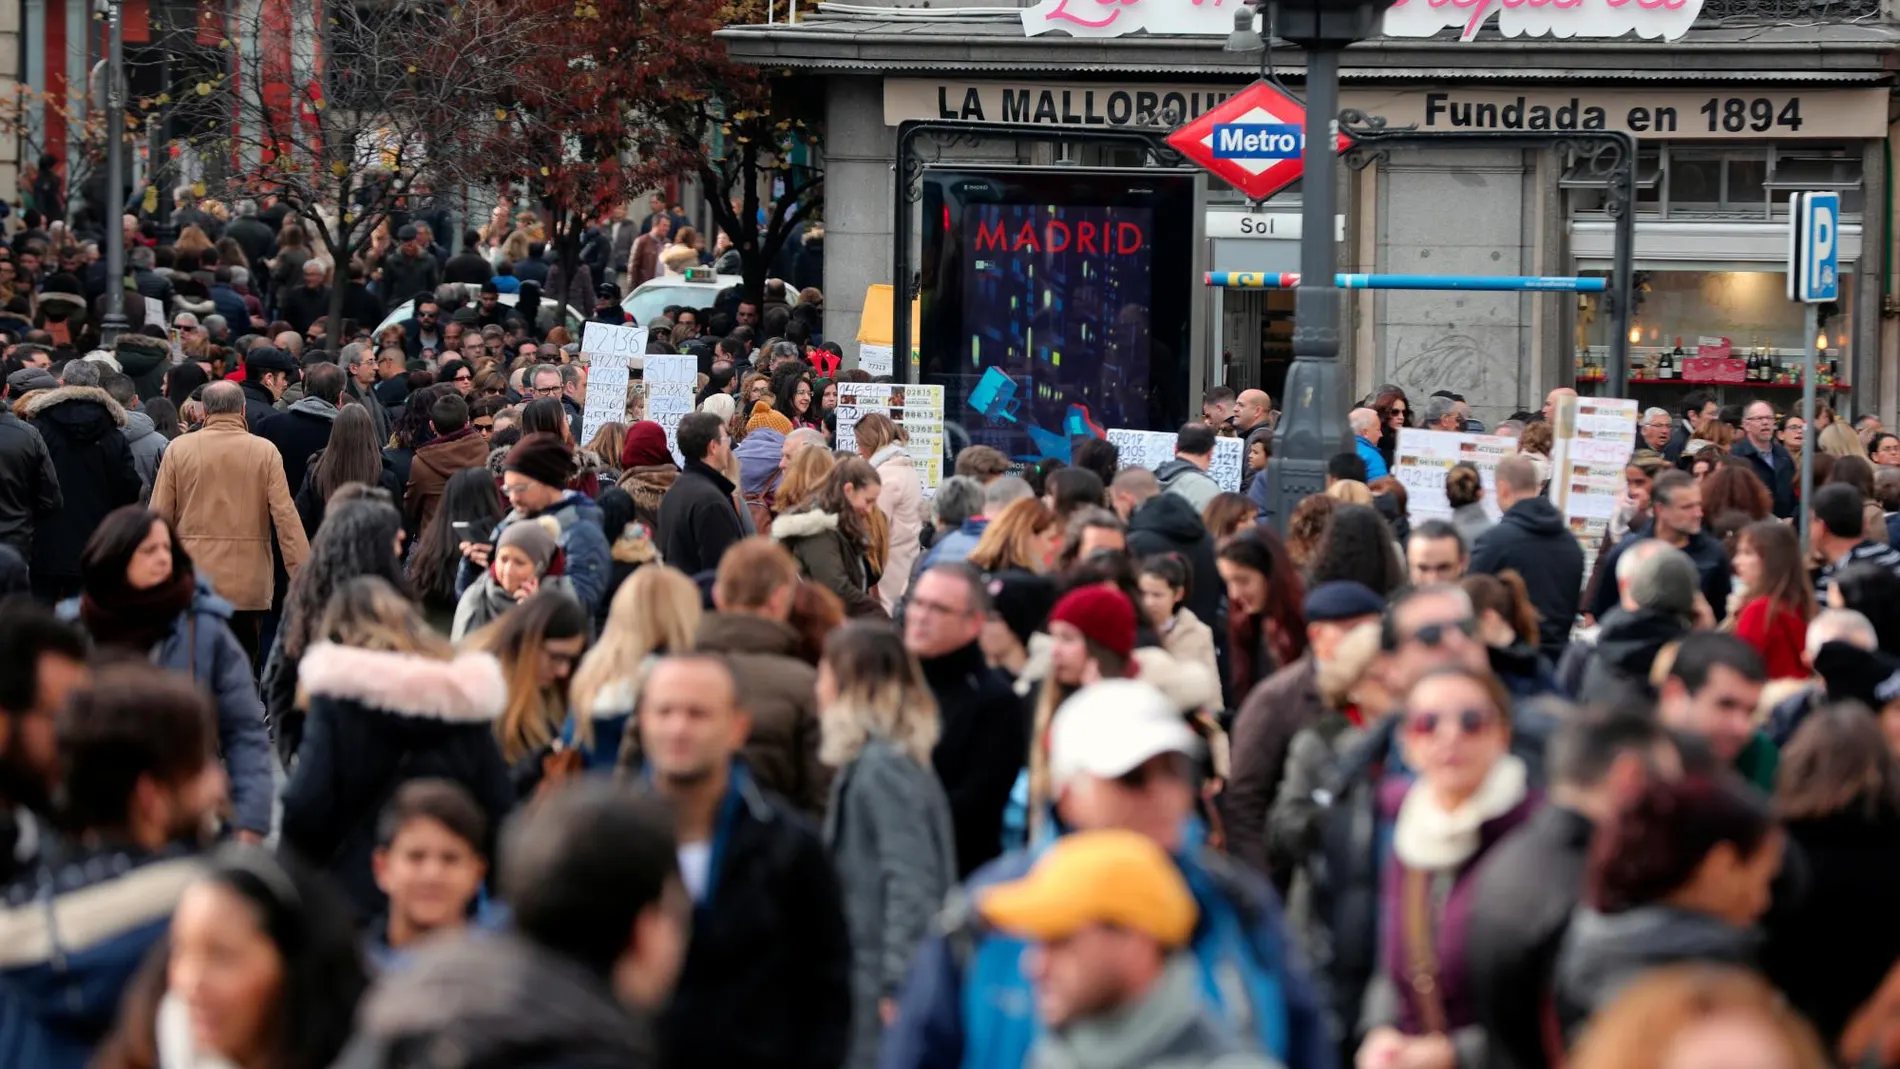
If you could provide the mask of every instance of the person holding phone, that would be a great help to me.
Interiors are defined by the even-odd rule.
[[[508,525],[495,542],[490,559],[480,578],[468,587],[458,602],[450,636],[458,644],[465,636],[482,628],[540,590],[560,589],[575,597],[571,582],[560,572],[563,562],[558,540],[558,527],[552,519],[537,519]]]

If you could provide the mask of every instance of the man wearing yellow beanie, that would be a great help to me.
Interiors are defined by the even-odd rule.
[[[982,892],[976,907],[987,924],[1032,943],[1023,966],[1036,988],[1038,1014],[1047,1029],[1032,1051],[1027,1069],[1268,1069],[1277,1063],[1248,1051],[1240,1039],[1205,1009],[1199,968],[1187,948],[1199,918],[1197,905],[1178,867],[1151,838],[1126,829],[1074,833],[1053,845],[1024,878]]]

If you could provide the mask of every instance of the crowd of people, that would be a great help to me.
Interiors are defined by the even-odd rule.
[[[1489,481],[1462,464],[1447,474],[1451,518],[1414,519],[1391,467],[1399,428],[1478,429],[1464,399],[1381,388],[1356,409],[1324,490],[1271,517],[1272,399],[1216,387],[1159,469],[1131,467],[1101,438],[1034,465],[970,444],[927,489],[902,424],[871,413],[837,450],[838,350],[820,339],[821,294],[776,285],[648,322],[653,350],[699,357],[697,408],[668,433],[630,392],[625,417],[582,435],[586,366],[533,293],[461,276],[537,224],[505,213],[450,258],[427,220],[401,221],[384,256],[349,268],[372,303],[325,347],[329,267],[262,212],[234,217],[214,244],[140,247],[127,284],[174,317],[96,348],[97,316],[62,309],[63,232],[25,230],[4,259],[30,318],[7,338],[0,471],[0,732],[0,1064],[64,1067],[697,1066],[832,1069],[1341,1069],[1684,1069],[1748,1056],[1765,1069],[1900,1063],[1900,928],[1880,904],[1900,886],[1900,553],[1886,543],[1900,500],[1900,440],[1819,412],[1812,501],[1794,476],[1810,430],[1761,402],[1727,413],[1702,394],[1643,416],[1611,531],[1590,560],[1547,493],[1555,395],[1495,429],[1519,440]],[[627,279],[665,268],[678,221],[658,206],[629,242]],[[260,307],[196,318],[194,285],[225,286],[242,256]],[[1211,472],[1218,437],[1246,438],[1246,477],[1230,491]],[[1788,520],[1812,516],[1811,555]]]

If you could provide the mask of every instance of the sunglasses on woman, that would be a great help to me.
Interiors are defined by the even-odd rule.
[[[1477,634],[1477,620],[1473,617],[1464,617],[1457,620],[1435,623],[1421,626],[1412,633],[1408,641],[1413,641],[1430,648],[1435,648],[1441,645],[1453,630],[1461,633],[1469,639]]]
[[[1467,737],[1476,736],[1492,726],[1496,718],[1488,711],[1476,709],[1467,709],[1457,713],[1422,712],[1408,715],[1405,726],[1413,735],[1423,738],[1435,736],[1443,724],[1455,724],[1459,734]]]

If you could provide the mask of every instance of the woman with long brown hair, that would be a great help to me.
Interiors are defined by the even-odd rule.
[[[985,573],[995,573],[1014,570],[1038,575],[1046,573],[1053,567],[1062,544],[1064,534],[1053,513],[1037,498],[1023,498],[1011,503],[990,522],[966,559],[971,566]]]
[[[848,615],[889,617],[876,598],[875,587],[879,577],[872,561],[872,531],[870,515],[876,508],[882,485],[875,468],[861,458],[852,457],[838,463],[815,495],[802,508],[781,514],[772,524],[771,537],[787,548],[799,562],[802,575],[828,587],[844,601]]]
[[[1540,650],[1539,614],[1530,600],[1525,582],[1516,570],[1507,568],[1495,575],[1479,573],[1466,575],[1459,584],[1471,600],[1493,672],[1516,700],[1560,691],[1552,665]]]
[[[1886,544],[1888,540],[1884,510],[1877,499],[1875,464],[1864,456],[1842,456],[1835,458],[1831,471],[1825,478],[1816,476],[1816,486],[1832,483],[1843,483],[1854,486],[1861,494],[1863,502],[1863,538],[1878,544]]]
[[[402,501],[404,489],[391,462],[384,454],[370,413],[362,404],[349,403],[342,406],[334,419],[328,444],[311,456],[302,486],[296,491],[295,504],[307,537],[313,538],[322,522],[330,497],[342,486],[353,483],[382,488],[390,494],[393,501]]]
[[[1372,407],[1379,417],[1380,436],[1376,446],[1390,471],[1393,463],[1400,430],[1410,425],[1411,406],[1403,389],[1395,385],[1386,385],[1375,395]]]
[[[1806,679],[1810,673],[1803,661],[1807,624],[1816,612],[1815,598],[1794,528],[1777,520],[1761,520],[1746,527],[1738,535],[1732,566],[1739,585],[1731,603],[1741,607],[1728,618],[1735,620],[1735,633],[1763,656],[1770,679]]]
[[[1244,531],[1222,543],[1217,552],[1217,568],[1227,588],[1229,669],[1224,690],[1228,708],[1237,708],[1254,686],[1285,665],[1290,664],[1305,652],[1307,639],[1303,607],[1305,586],[1276,535],[1263,525]]]
[[[540,781],[542,755],[551,746],[567,716],[569,680],[586,647],[590,614],[574,598],[554,591],[535,594],[468,639],[463,648],[491,652],[499,661],[507,689],[505,704],[493,728],[503,759],[510,765],[517,796],[524,796]]]

